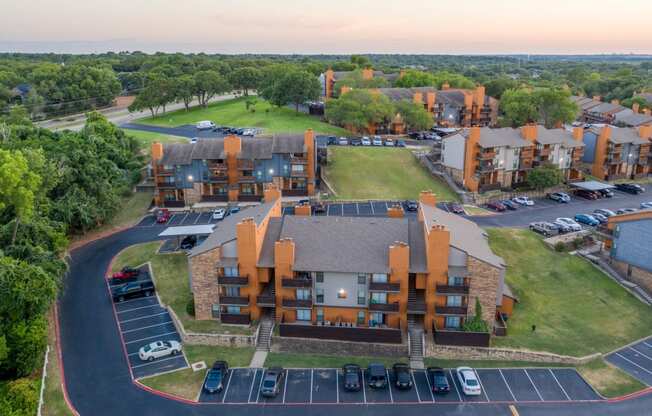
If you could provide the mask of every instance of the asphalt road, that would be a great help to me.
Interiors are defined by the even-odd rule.
[[[156,227],[150,228],[138,227],[90,243],[71,252],[70,267],[59,303],[59,319],[65,381],[71,402],[81,415],[211,415],[224,411],[221,404],[191,404],[164,397],[144,390],[133,383],[113,313],[111,301],[107,293],[104,277],[111,260],[121,249],[137,243],[154,240],[160,230]],[[506,404],[483,403],[479,404],[463,403],[455,404],[333,405],[230,405],[228,411],[230,415],[330,415],[335,405],[339,415],[394,415],[400,412],[405,416],[420,416],[425,412],[436,412],[443,415],[495,416],[513,415]],[[519,414],[523,416],[603,416],[620,415],[639,416],[649,415],[652,404],[652,393],[621,402],[516,404]]]

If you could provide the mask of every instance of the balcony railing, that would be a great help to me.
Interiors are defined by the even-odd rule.
[[[185,207],[185,202],[183,201],[171,200],[167,200],[163,202],[164,207],[171,208],[181,208]]]
[[[400,292],[400,284],[398,283],[386,283],[374,282],[370,282],[369,287],[369,291],[372,292]]]
[[[401,344],[402,340],[401,330],[392,328],[381,328],[369,327],[362,325],[353,324],[353,326],[317,325],[307,322],[286,323],[282,322],[279,326],[280,336],[287,337],[326,339],[357,342],[364,342],[394,344]]]
[[[309,161],[305,158],[295,157],[291,157],[290,160],[290,164],[307,164],[308,162]]]
[[[399,311],[399,306],[398,302],[394,302],[396,303],[370,303],[369,308],[370,311],[381,312],[389,312],[393,313]]]
[[[240,175],[238,179],[240,181],[238,182],[247,183],[254,183],[256,180],[255,176],[251,175]]]
[[[312,287],[312,281],[311,279],[289,278],[284,278],[286,279],[282,279],[282,287],[291,288],[307,288]]]
[[[219,301],[220,305],[233,305],[237,306],[248,305],[249,303],[249,298],[246,296],[220,296]]]
[[[162,189],[175,189],[176,187],[176,185],[173,181],[172,183],[168,182],[157,182],[156,185],[157,188]]]
[[[272,307],[276,305],[276,299],[274,295],[258,295],[256,299],[256,302],[258,306],[267,307]]]
[[[436,293],[445,294],[468,294],[470,289],[469,285],[436,285]]]
[[[223,285],[244,286],[248,285],[248,277],[246,276],[218,276],[218,284]]]
[[[467,306],[436,306],[435,309],[436,314],[445,315],[466,315],[467,313]]]
[[[481,160],[485,160],[492,159],[496,156],[496,152],[494,151],[487,151],[483,152],[478,152],[477,155],[477,159]]]
[[[291,171],[290,174],[291,177],[298,177],[303,178],[308,176],[308,173],[305,171]]]
[[[291,299],[284,298],[282,301],[282,306],[288,308],[312,308],[313,303],[312,300],[308,299],[305,300]]]
[[[157,175],[164,176],[168,176],[176,174],[174,169],[158,169],[156,172]]]
[[[250,324],[250,318],[248,314],[239,314],[225,313],[221,313],[220,316],[220,320],[222,323],[229,324],[246,325]]]
[[[249,160],[240,160],[238,164],[238,169],[241,170],[252,170],[254,169],[254,165],[253,161]]]
[[[411,314],[425,314],[426,310],[426,305],[425,301],[421,300],[418,300],[414,301],[408,301],[407,306],[407,312]]]
[[[208,178],[208,182],[215,183],[223,183],[228,181],[228,175],[224,174],[225,175],[210,175]]]
[[[241,194],[240,194],[238,198],[240,201],[247,202],[258,202],[262,200],[262,196],[261,195]]]
[[[308,196],[308,194],[307,189],[283,189],[282,191],[282,195],[291,197],[296,196]]]
[[[228,200],[228,194],[224,193],[225,194],[209,195],[202,195],[201,198],[201,202],[227,202]]]

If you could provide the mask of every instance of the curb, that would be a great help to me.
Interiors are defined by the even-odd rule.
[[[58,311],[58,307],[56,303],[54,305],[54,314],[55,326],[56,342],[57,354],[59,362],[62,392],[64,397],[64,400],[70,411],[76,416],[80,416],[79,412],[76,409],[72,403],[69,397],[67,390],[62,352],[60,342],[59,316]]]

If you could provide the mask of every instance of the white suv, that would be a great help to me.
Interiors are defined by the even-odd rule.
[[[554,222],[555,224],[562,225],[569,228],[573,232],[577,231],[581,231],[582,229],[581,225],[574,220],[570,218],[566,218],[562,217],[563,218],[557,218]]]
[[[215,220],[223,220],[226,215],[226,210],[223,208],[218,208],[214,210],[212,214],[212,218]]]
[[[144,346],[140,348],[138,353],[139,357],[142,361],[152,361],[155,359],[165,357],[171,355],[177,355],[182,351],[182,347],[180,343],[171,339],[170,341],[157,341]]]
[[[481,395],[481,387],[475,372],[472,368],[466,367],[458,367],[456,371],[458,379],[462,388],[463,392],[467,395]]]

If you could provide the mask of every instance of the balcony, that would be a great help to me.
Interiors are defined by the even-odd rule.
[[[285,196],[291,197],[302,196],[308,196],[308,192],[307,189],[283,189],[282,191],[282,195]]]
[[[426,306],[425,301],[421,300],[417,300],[413,301],[408,301],[407,306],[407,313],[412,314],[425,314],[426,312]]]
[[[489,173],[495,170],[496,166],[492,163],[480,163],[477,168],[476,172],[481,174],[485,173]]]
[[[228,194],[224,193],[225,194],[207,195],[202,195],[201,198],[201,202],[228,202]]]
[[[225,324],[246,325],[250,325],[250,318],[248,314],[243,314],[221,313],[220,316],[220,321]]]
[[[170,176],[175,174],[175,170],[173,169],[159,169],[156,171],[156,175],[161,176]]]
[[[399,306],[398,302],[394,302],[396,303],[387,304],[379,303],[370,303],[369,308],[370,311],[378,312],[382,312],[397,313],[399,310]]]
[[[303,165],[308,164],[308,160],[306,158],[298,157],[291,157],[290,160],[290,164],[301,164]]]
[[[487,160],[492,159],[496,156],[496,152],[492,150],[491,151],[487,151],[479,152],[477,155],[477,159],[480,160]]]
[[[467,306],[436,306],[435,309],[436,314],[443,315],[466,315],[467,313]]]
[[[247,202],[259,202],[262,200],[262,196],[260,195],[244,194],[240,194],[238,198],[240,200],[238,201]]]
[[[228,175],[224,174],[216,174],[208,176],[208,182],[213,183],[226,183],[228,180]]]
[[[241,170],[253,170],[254,168],[254,164],[253,160],[240,160],[238,164],[238,169]]]
[[[519,170],[528,170],[533,168],[533,160],[529,158],[526,159],[522,158],[521,158],[519,162]]]
[[[248,285],[248,277],[246,276],[218,276],[218,284],[223,285],[240,286],[244,286]]]
[[[312,280],[310,279],[296,278],[285,278],[283,279],[282,280],[282,287],[289,288],[308,288],[312,287]]]
[[[468,295],[470,288],[468,285],[436,285],[436,293],[441,294],[455,294]]]
[[[312,300],[308,299],[304,300],[283,298],[282,302],[282,306],[288,308],[296,308],[300,309],[307,308],[312,308],[313,302],[312,304]]]
[[[308,173],[305,171],[291,171],[290,173],[290,177],[295,177],[304,178],[308,176]]]
[[[228,167],[226,163],[209,163],[207,166],[209,170],[213,171],[218,170],[216,171],[224,170],[224,171],[228,169]]]
[[[274,295],[266,294],[262,294],[257,296],[256,301],[257,305],[261,307],[275,307],[276,305],[276,299]]]
[[[372,292],[400,292],[400,284],[398,283],[386,283],[374,282],[370,282],[369,287],[369,291]]]
[[[159,189],[165,190],[163,189],[176,189],[176,184],[173,182],[157,182],[155,186]]]
[[[246,296],[220,296],[219,301],[220,305],[235,306],[247,306],[249,303],[249,298]]]
[[[256,181],[256,180],[255,176],[251,175],[241,175],[238,177],[238,181],[242,183],[255,183]]]

